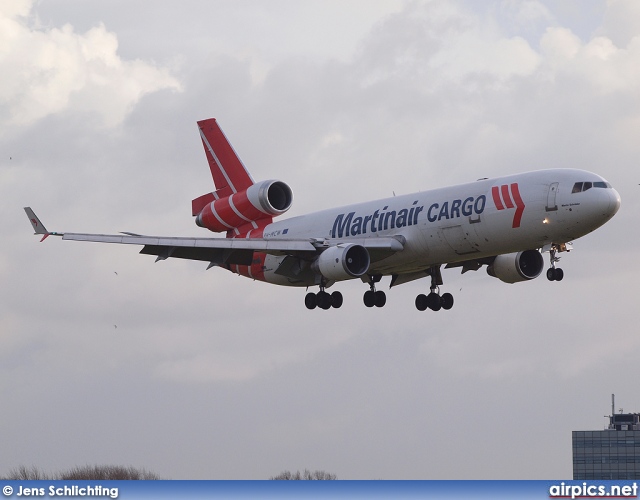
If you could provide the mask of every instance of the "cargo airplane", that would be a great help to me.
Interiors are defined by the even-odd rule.
[[[308,309],[340,308],[344,300],[340,291],[325,291],[337,282],[359,277],[368,287],[363,298],[366,307],[383,307],[387,301],[385,291],[375,289],[383,276],[391,276],[390,288],[424,277],[430,278],[429,293],[416,296],[415,305],[419,311],[450,309],[455,301],[450,293],[439,293],[443,283],[441,269],[459,267],[463,273],[487,266],[488,274],[507,283],[527,281],[538,277],[545,268],[543,254],[549,253],[549,267],[545,273],[550,282],[563,280],[563,270],[556,265],[559,253],[570,250],[572,241],[593,231],[613,217],[620,207],[620,196],[605,179],[591,172],[575,169],[549,169],[516,174],[497,178],[483,178],[473,182],[321,211],[276,222],[272,220],[289,210],[293,199],[291,187],[278,180],[254,181],[226,138],[215,119],[197,122],[216,190],[192,200],[192,213],[198,226],[217,233],[226,233],[226,238],[192,237],[163,237],[126,233],[114,235],[48,232],[30,207],[24,208],[37,235],[59,235],[65,240],[142,245],[141,254],[157,255],[156,261],[172,258],[198,260],[252,279],[285,286],[319,287],[319,291],[306,293],[305,304]]]

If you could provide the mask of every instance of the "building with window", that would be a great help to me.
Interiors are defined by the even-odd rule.
[[[608,480],[623,480],[640,479],[640,413],[622,413],[616,414],[612,413],[608,428],[600,431],[572,431],[573,459],[573,480],[601,479]]]

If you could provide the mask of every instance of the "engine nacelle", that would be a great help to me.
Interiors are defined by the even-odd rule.
[[[370,257],[366,248],[360,245],[354,244],[338,244],[340,245],[330,247],[322,252],[314,262],[312,266],[313,270],[320,273],[325,278],[332,281],[339,281],[361,276],[368,271],[370,264]]]
[[[544,266],[544,261],[540,252],[536,250],[527,250],[515,253],[501,255],[497,256],[492,264],[487,269],[488,274],[501,280],[507,283],[513,283],[535,279],[541,274]]]
[[[251,222],[255,222],[285,213],[291,206],[293,199],[293,192],[286,183],[275,180],[268,180],[253,185],[245,190],[235,193],[230,196],[218,199],[206,205],[197,216],[195,224],[215,232],[223,232],[246,225]]]

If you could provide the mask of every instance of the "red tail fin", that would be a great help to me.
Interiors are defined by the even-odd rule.
[[[196,217],[196,224],[215,232],[227,232],[227,237],[235,237],[244,234],[250,235],[252,231],[262,228],[271,223],[274,216],[281,215],[289,209],[293,197],[290,187],[281,181],[269,180],[256,184],[238,157],[214,118],[197,122],[214,183],[217,191],[200,196],[192,201],[192,215]]]
[[[215,119],[208,119],[197,122],[208,162],[210,167],[217,194],[221,197],[227,196],[246,189],[255,183],[252,178],[231,146]]]
[[[213,118],[197,122],[200,134],[216,189],[215,193],[209,193],[192,200],[192,216],[198,215],[205,206],[217,199],[228,197],[251,186],[254,182],[217,123]]]

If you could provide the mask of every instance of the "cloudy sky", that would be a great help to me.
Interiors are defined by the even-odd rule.
[[[284,470],[323,469],[345,479],[545,479],[571,477],[571,430],[603,429],[613,393],[625,411],[640,411],[638,388],[640,346],[637,321],[640,274],[638,215],[640,135],[640,3],[634,0],[488,0],[214,1],[0,0],[0,378],[0,475],[22,464],[53,472],[85,464],[134,465],[172,479],[266,479]],[[346,303],[339,311],[305,310],[304,291],[256,283],[198,262],[164,261],[138,255],[136,247],[69,242],[53,238],[38,244],[21,207],[32,206],[51,231],[203,235],[190,216],[190,200],[213,189],[195,121],[215,116],[255,179],[279,178],[291,186],[296,197],[289,215],[521,171],[555,167],[580,167],[603,175],[622,195],[622,209],[605,227],[575,242],[574,251],[563,255],[564,282],[533,281],[509,286],[480,272],[444,271],[444,290],[454,293],[456,306],[449,312],[417,312],[413,298],[429,289],[427,279],[392,289],[385,308],[369,310],[361,302],[366,286],[357,281],[340,284]]]

